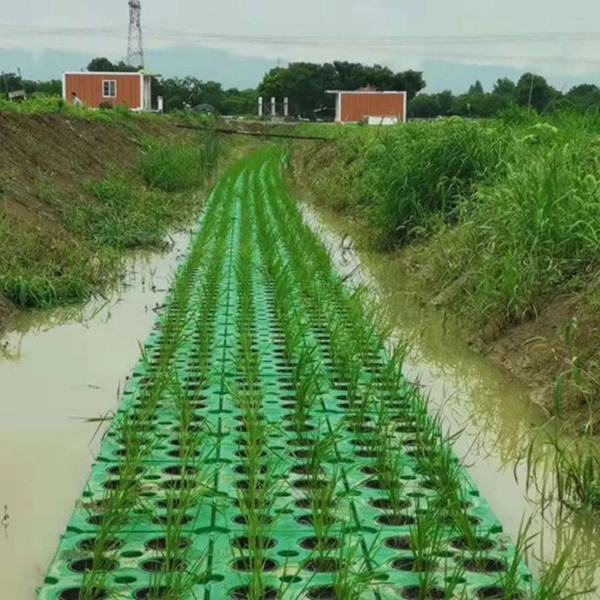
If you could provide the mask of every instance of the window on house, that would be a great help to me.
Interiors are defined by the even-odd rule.
[[[108,98],[115,98],[117,94],[117,85],[116,80],[103,80],[103,97]]]

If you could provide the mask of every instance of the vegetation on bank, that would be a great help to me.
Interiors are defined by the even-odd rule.
[[[597,303],[598,258],[600,247],[600,116],[563,111],[545,119],[527,111],[511,110],[498,120],[477,122],[458,118],[384,129],[348,128],[332,142],[298,151],[296,163],[302,182],[310,186],[318,199],[334,209],[349,212],[368,223],[376,243],[386,249],[405,248],[410,264],[427,280],[427,285],[480,331],[492,323],[497,332],[534,317],[558,295],[586,288],[591,292],[585,302]],[[586,354],[575,351],[577,360],[568,379],[586,397],[594,397],[599,388],[595,374],[597,353],[590,345]]]
[[[319,146],[300,144],[295,151],[296,174],[302,185],[308,185],[315,200],[361,221],[373,242],[385,251],[400,251],[411,273],[423,281],[428,296],[459,316],[464,329],[475,333],[490,332],[495,336],[547,314],[558,302],[559,312],[541,337],[533,335],[521,342],[534,354],[542,352],[546,341],[556,368],[548,373],[555,381],[540,400],[554,417],[552,425],[541,428],[528,457],[528,484],[538,489],[544,499],[555,498],[565,510],[600,512],[600,467],[598,401],[600,390],[600,322],[597,311],[600,304],[600,115],[562,112],[543,119],[533,113],[512,111],[496,121],[476,122],[457,118],[385,129],[338,128],[334,139]],[[575,427],[580,435],[573,437],[563,435]],[[564,299],[576,299],[569,304],[559,304]]]
[[[200,196],[196,193],[207,180],[215,166],[219,150],[213,135],[205,134],[201,137],[153,138],[141,142],[142,146],[132,168],[127,169],[115,155],[113,165],[108,165],[104,176],[80,181],[76,190],[66,189],[52,175],[41,172],[36,177],[34,201],[39,204],[42,216],[46,212],[53,217],[39,221],[24,217],[16,207],[19,199],[6,189],[0,193],[0,270],[0,294],[20,308],[45,308],[85,300],[119,278],[124,249],[163,248],[168,233],[173,227],[187,223],[199,206]],[[109,118],[118,119],[126,118],[115,111]],[[71,160],[75,163],[79,158],[72,155]]]

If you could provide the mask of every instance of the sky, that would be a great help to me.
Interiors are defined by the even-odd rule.
[[[191,74],[202,79],[214,79],[228,86],[255,86],[268,68],[299,60],[322,62],[336,59],[384,64],[396,70],[413,69],[424,71],[429,91],[463,91],[477,78],[489,89],[497,77],[508,76],[516,80],[524,70],[540,73],[561,90],[586,80],[600,85],[600,3],[595,0],[572,0],[568,3],[549,0],[391,0],[305,0],[293,3],[285,0],[221,0],[209,3],[202,0],[142,0],[146,66],[167,76]],[[15,2],[0,0],[0,71],[13,71],[20,65],[26,78],[59,78],[61,71],[82,69],[97,54],[116,60],[125,59],[127,42],[128,0],[105,0],[98,2],[75,0],[22,0]]]

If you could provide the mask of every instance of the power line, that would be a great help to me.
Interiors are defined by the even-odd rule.
[[[225,41],[231,43],[242,43],[300,45],[311,45],[318,44],[351,46],[364,45],[375,47],[388,46],[457,45],[514,43],[529,44],[567,42],[573,43],[600,42],[600,32],[541,32],[498,34],[466,35],[379,36],[375,37],[307,35],[282,35],[261,34],[200,32],[181,29],[155,28],[149,33],[148,38],[163,41],[169,40],[206,42],[215,41]],[[103,37],[115,37],[119,35],[115,26],[90,27],[24,26],[0,24],[0,30],[8,33],[71,36],[85,35]],[[139,0],[131,0],[138,5]]]

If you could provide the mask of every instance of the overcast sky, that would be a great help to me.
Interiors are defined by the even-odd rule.
[[[568,3],[549,0],[359,0],[306,0],[299,2],[265,0],[204,2],[200,0],[142,0],[145,43],[149,55],[167,75],[186,72],[202,77],[222,67],[223,82],[245,84],[243,72],[256,78],[265,67],[294,60],[326,61],[335,58],[387,64],[396,69],[423,69],[432,89],[448,86],[460,87],[464,79],[481,75],[483,79],[532,69],[547,76],[559,88],[586,79],[597,82],[600,72],[600,3],[596,0],[572,0]],[[2,0],[0,15],[0,70],[12,70],[15,65],[5,64],[16,57],[38,73],[42,70],[78,68],[82,65],[63,64],[56,58],[61,52],[65,62],[101,53],[117,60],[125,57],[128,11],[127,0],[104,0],[97,2],[70,0]]]

